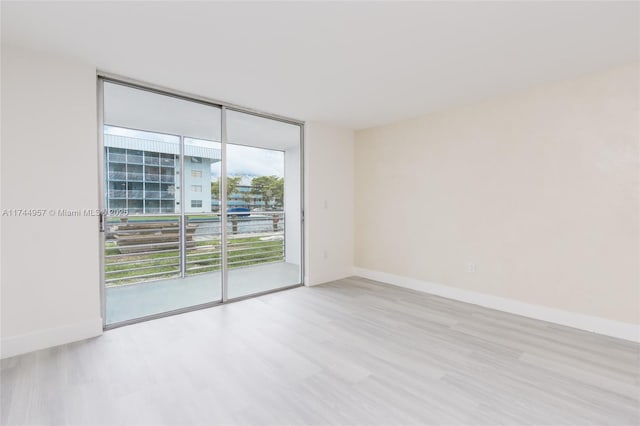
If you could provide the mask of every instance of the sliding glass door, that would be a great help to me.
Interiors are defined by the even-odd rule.
[[[233,110],[205,102],[196,101],[115,81],[101,80],[102,205],[104,214],[102,222],[104,319],[108,327],[206,306],[302,283],[301,216],[301,126]]]
[[[268,291],[301,283],[301,216],[300,142],[301,134],[299,126],[228,109],[226,118],[228,141],[226,148],[227,199],[229,223],[226,241],[226,255],[228,270],[228,294],[231,299]]]

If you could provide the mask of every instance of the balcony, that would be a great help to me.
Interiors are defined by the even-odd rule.
[[[159,159],[160,158],[156,157],[145,156],[144,160],[144,164],[147,165],[154,166],[158,166],[160,163]]]
[[[143,215],[121,222],[115,218],[109,220],[106,235],[107,263],[107,285],[129,284],[145,281],[151,278],[170,276],[181,266],[167,261],[177,255],[180,231],[179,226],[179,216],[171,216],[160,219]],[[228,221],[228,263],[231,268],[238,268],[257,264],[284,261],[284,223],[282,212],[274,215],[263,215],[243,217],[231,216]],[[184,268],[187,274],[194,274],[214,271],[219,269],[221,259],[220,252],[220,217],[212,215],[207,218],[192,215],[191,221],[187,215],[187,242],[194,241],[187,245],[187,260]],[[142,196],[142,191],[119,191],[138,195]]]
[[[118,163],[126,163],[126,154],[116,153],[110,153],[109,152],[108,157],[109,162]]]
[[[126,199],[127,197],[127,191],[125,190],[114,190],[110,189],[108,192],[108,198],[111,199]]]
[[[108,299],[107,324],[174,309],[177,303],[186,306],[221,299],[221,256],[220,217],[213,215],[204,218],[200,215],[187,216],[185,255],[186,261],[181,260],[179,247],[180,237],[180,216],[152,217],[148,210],[147,215],[128,219],[126,223],[114,218],[107,222],[105,254],[106,290]],[[228,227],[229,297],[233,298],[300,283],[299,266],[285,262],[283,213],[229,219]]]
[[[179,278],[178,271],[172,277],[137,285],[119,285],[109,286],[104,290],[108,301],[106,305],[106,322],[110,324],[173,310],[178,306],[188,307],[200,304],[204,301],[218,301],[222,299],[221,288],[221,270]],[[248,267],[232,269],[228,271],[229,289],[229,297],[232,298],[264,292],[300,283],[299,272],[299,266],[294,264],[282,262],[260,264]]]
[[[144,177],[144,175],[143,173],[131,172],[127,172],[127,180],[129,181],[138,182],[142,182]]]
[[[149,190],[144,192],[144,198],[147,199],[152,199],[157,200],[161,199],[166,200],[172,199],[171,200],[175,199],[175,193],[172,193],[168,191],[149,191]]]
[[[132,164],[143,164],[143,156],[141,155],[127,154],[127,163]]]
[[[109,180],[120,181],[125,181],[127,178],[127,173],[122,171],[109,171],[108,174],[108,178]]]

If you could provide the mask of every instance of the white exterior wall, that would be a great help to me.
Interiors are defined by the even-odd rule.
[[[211,211],[211,174],[210,170],[211,160],[203,158],[201,163],[193,163],[190,157],[186,156],[184,161],[185,169],[185,186],[183,189],[185,192],[185,204],[184,208],[185,213],[198,213]],[[202,200],[202,207],[191,207],[191,200]],[[192,176],[192,170],[198,170],[202,172],[202,178],[197,178]],[[202,186],[202,192],[194,192],[192,186],[197,185]],[[178,182],[179,175],[175,176]]]

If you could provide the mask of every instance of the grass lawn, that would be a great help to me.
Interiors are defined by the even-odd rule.
[[[107,242],[105,249],[105,267],[107,286],[112,286],[165,278],[177,277],[180,273],[180,253],[176,246],[156,248],[143,253],[123,253],[117,246],[115,242]],[[263,241],[258,237],[241,237],[230,239],[227,245],[229,254],[228,261],[230,269],[239,268],[264,263],[284,261],[284,246],[282,240],[269,241]],[[221,269],[221,247],[219,239],[188,243],[187,251],[187,263],[186,274],[191,275],[217,271]]]

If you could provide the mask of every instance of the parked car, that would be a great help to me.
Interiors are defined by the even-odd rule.
[[[228,216],[232,216],[245,217],[250,216],[250,211],[248,208],[238,207],[235,207],[227,209],[227,214]]]

